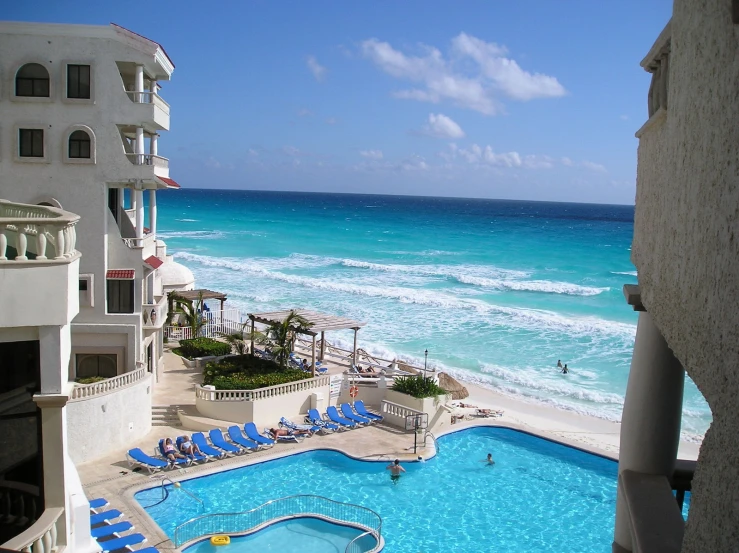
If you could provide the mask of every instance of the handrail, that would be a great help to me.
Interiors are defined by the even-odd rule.
[[[252,390],[213,390],[196,385],[196,400],[211,401],[256,401],[298,391],[303,391],[330,385],[330,375],[322,375],[322,376],[290,382]]]
[[[25,531],[1,545],[5,549],[20,551],[27,553],[51,553],[55,552],[58,546],[58,531],[57,524],[64,512],[64,508],[61,507],[57,508],[47,508],[35,523]]]
[[[129,158],[135,158],[128,160],[137,165],[142,165],[164,167],[169,167],[169,159],[160,155],[141,153],[130,153],[128,152],[124,154]]]
[[[76,255],[76,235],[75,226],[80,219],[78,215],[55,207],[24,204],[11,202],[0,199],[0,262],[11,261],[6,257],[8,242],[8,231],[15,234],[16,261],[47,261],[47,245],[51,244],[54,250],[53,260],[68,260]],[[27,255],[28,251],[28,236],[35,237],[35,259],[29,260]]]
[[[269,501],[251,510],[235,513],[214,513],[194,518],[176,527],[173,542],[178,549],[185,544],[206,536],[216,534],[242,535],[250,533],[268,524],[302,516],[311,516],[351,525],[364,530],[364,534],[371,534],[376,540],[375,546],[362,552],[366,553],[378,551],[381,546],[381,536],[382,520],[379,514],[369,508],[358,505],[343,503],[319,496],[300,494],[281,498]]]
[[[433,441],[435,451],[436,451],[437,454],[439,451],[438,445],[438,441],[434,434],[431,432],[427,430],[424,435],[423,445],[426,446],[427,437],[431,437]]]
[[[145,103],[158,105],[162,110],[169,114],[170,110],[170,106],[158,93],[150,91],[137,91],[127,90],[123,89],[131,101],[135,103]]]
[[[133,371],[122,374],[115,377],[91,384],[75,384],[70,397],[70,401],[86,399],[107,393],[127,386],[137,382],[144,378],[147,373],[147,368],[140,368]]]

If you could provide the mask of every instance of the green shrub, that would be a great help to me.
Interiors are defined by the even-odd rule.
[[[218,362],[208,362],[203,372],[203,385],[213,385],[219,390],[249,390],[297,381],[304,379],[311,378],[310,374],[300,370],[283,368],[275,362],[247,355],[230,357]]]
[[[392,388],[394,390],[411,396],[417,398],[435,397],[441,395],[445,395],[446,391],[437,385],[432,378],[425,378],[421,375],[411,376],[395,378]]]
[[[182,356],[191,359],[199,357],[214,356],[223,356],[231,353],[231,346],[227,344],[211,338],[200,337],[198,338],[180,340],[179,345],[179,349]]]
[[[107,378],[99,376],[95,376],[91,377],[84,377],[78,378],[74,381],[80,384],[91,384],[102,381],[107,380]]]

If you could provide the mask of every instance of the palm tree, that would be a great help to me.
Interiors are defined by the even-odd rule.
[[[203,295],[202,291],[200,292],[197,300],[193,301],[186,298],[174,291],[168,295],[169,301],[174,304],[174,312],[183,315],[185,319],[186,326],[190,328],[192,333],[192,338],[198,337],[206,322],[202,314],[202,308],[204,304]]]
[[[306,319],[298,314],[295,310],[291,310],[287,317],[281,322],[275,322],[269,325],[268,335],[272,354],[276,362],[283,367],[286,367],[289,356],[292,350],[296,332],[308,329],[312,324]]]
[[[247,331],[247,326],[251,324],[249,320],[241,324],[241,329],[235,332],[230,333],[218,332],[219,337],[231,345],[233,351],[234,351],[239,355],[245,355],[248,351],[249,347],[245,335]],[[264,333],[254,330],[254,342],[257,344],[262,344],[268,341],[267,337]]]

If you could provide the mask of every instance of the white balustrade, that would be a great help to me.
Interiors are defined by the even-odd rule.
[[[75,384],[70,397],[70,401],[81,400],[105,394],[118,389],[128,386],[137,382],[146,376],[147,372],[146,368],[140,368],[133,371],[119,375],[119,376],[90,384]]]
[[[139,91],[141,92],[125,90],[125,92],[131,101],[135,103],[148,104],[153,104],[167,114],[170,114],[170,105],[160,97],[157,93],[149,91]]]
[[[209,311],[202,313],[203,324],[197,333],[197,337],[218,337],[222,334],[231,334],[244,332],[245,338],[249,339],[249,328],[244,330],[241,313],[238,309],[230,309],[221,311]],[[164,327],[165,335],[168,340],[177,340],[190,339],[194,337],[192,328],[183,324],[184,322],[178,314],[173,314],[173,321],[180,321],[179,327],[173,324],[169,326]]]
[[[0,199],[0,262],[13,261],[32,261],[45,262],[50,258],[55,260],[66,261],[75,256],[76,236],[75,226],[80,219],[78,215],[53,207],[15,203]],[[7,259],[8,245],[15,245],[16,258]],[[29,236],[34,237],[30,244],[35,257],[29,260]]]
[[[393,402],[383,400],[381,404],[381,413],[385,416],[397,417],[405,421],[405,418],[409,415],[421,415],[425,413]]]
[[[326,375],[314,378],[301,380],[253,390],[213,390],[196,385],[196,398],[205,401],[223,402],[242,401],[257,401],[297,392],[305,391],[326,386],[330,384],[330,376]]]
[[[126,155],[133,164],[138,165],[143,165],[167,168],[169,167],[169,159],[162,156],[150,154],[134,153],[126,153]]]
[[[54,553],[59,549],[58,538],[58,528],[59,520],[63,518],[64,508],[47,508],[40,517],[30,528],[2,545],[4,549],[19,551],[26,553]]]

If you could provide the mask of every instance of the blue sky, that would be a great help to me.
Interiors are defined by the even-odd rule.
[[[410,194],[633,204],[635,192],[637,129],[646,121],[649,75],[638,65],[670,17],[671,0],[609,2],[577,0],[346,2],[189,2],[127,3],[46,0],[5,6],[3,19],[68,23],[105,24],[112,21],[161,43],[177,66],[171,82],[163,84],[162,96],[172,105],[172,128],[160,140],[159,153],[170,158],[171,176],[187,187]]]

